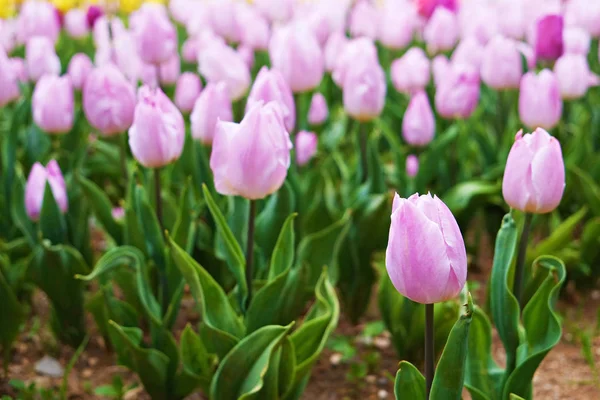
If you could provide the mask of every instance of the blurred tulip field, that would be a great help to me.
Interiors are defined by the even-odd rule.
[[[140,0],[0,0],[0,399],[298,400],[397,399],[467,400],[600,399],[600,0],[181,0],[144,2]]]

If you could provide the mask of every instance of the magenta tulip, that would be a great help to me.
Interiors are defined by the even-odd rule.
[[[208,82],[216,83],[221,81],[226,83],[232,100],[236,101],[245,95],[250,85],[251,78],[249,68],[241,56],[232,48],[225,44],[217,42],[199,53],[199,71],[201,75],[205,77]]]
[[[25,189],[25,207],[27,214],[31,220],[36,221],[39,219],[43,203],[46,185],[46,183],[49,183],[54,198],[61,212],[65,213],[68,209],[68,200],[65,182],[62,173],[58,164],[55,160],[51,160],[45,167],[38,162],[34,164],[28,177]]]
[[[209,83],[200,94],[194,105],[190,118],[191,122],[191,130],[193,138],[200,141],[205,144],[211,145],[214,138],[216,125],[219,120],[227,122],[233,121],[233,114],[231,100],[226,84],[222,82],[220,83]]]
[[[93,69],[93,63],[86,54],[82,53],[76,53],[71,59],[68,66],[67,73],[70,77],[74,88],[78,90],[81,90],[88,76]]]
[[[69,36],[76,39],[80,39],[86,37],[90,31],[87,18],[87,15],[85,11],[81,9],[72,9],[65,14],[65,29]]]
[[[435,96],[435,106],[439,114],[444,118],[468,118],[475,110],[479,102],[480,88],[480,84],[477,71],[473,66],[465,64],[453,64],[451,69],[445,79],[441,82],[437,88]]]
[[[134,111],[136,103],[136,99],[134,87],[116,67],[112,65],[106,65],[98,68],[91,72],[87,79],[83,89],[83,109],[87,119],[92,127],[96,129],[102,134],[108,136],[123,133],[129,129],[133,122]]]
[[[418,174],[419,166],[419,160],[417,156],[415,155],[411,154],[407,156],[406,161],[406,173],[409,178],[413,178]]]
[[[257,102],[247,113],[240,124],[220,121],[217,124],[210,161],[210,166],[213,171],[216,191],[225,195],[238,195],[252,200],[261,199],[278,190],[285,180],[290,163],[290,151],[292,144],[284,125],[280,106],[275,101],[264,105]]]
[[[130,16],[130,26],[136,42],[138,53],[141,58],[145,63],[157,65],[161,64],[167,61],[177,53],[177,33],[175,28],[168,17],[166,9],[162,5],[154,3],[146,3],[137,11]]]
[[[308,122],[312,125],[319,125],[323,123],[327,120],[328,114],[328,110],[327,101],[323,94],[317,92],[313,95],[310,106],[308,114]]]
[[[51,134],[63,134],[67,133],[72,129],[74,121],[74,96],[72,83],[68,76],[61,77],[50,75],[44,75],[37,83],[34,90],[32,98],[32,112],[34,122],[44,131]]]
[[[523,71],[521,55],[514,41],[501,36],[497,36],[489,42],[483,52],[481,67],[481,77],[484,83],[490,87],[496,89],[518,88]]]
[[[457,10],[458,7],[457,0],[416,0],[416,3],[418,14],[426,18],[431,18],[435,11],[442,8],[453,12]]]
[[[556,60],[563,54],[564,48],[563,33],[564,21],[562,15],[548,15],[538,20],[534,32],[535,53],[537,59],[552,60]]]
[[[300,131],[296,136],[295,141],[296,159],[296,163],[300,166],[306,165],[314,156],[316,154],[318,145],[318,139],[316,134],[312,132],[304,131]]]
[[[529,127],[541,127],[545,129],[550,129],[558,123],[562,114],[562,102],[560,94],[560,89],[558,80],[553,72],[547,69],[543,69],[537,76],[534,72],[527,72],[521,79],[519,97],[519,113],[521,121]]]
[[[189,72],[184,72],[179,78],[176,85],[174,101],[177,106],[182,112],[187,113],[191,112],[198,97],[199,97],[202,87],[201,79],[196,74]]]
[[[388,244],[386,252],[386,269],[395,288],[404,296],[416,302],[430,304],[449,300],[457,296],[464,286],[467,274],[467,257],[463,237],[456,221],[448,207],[436,196],[415,194],[407,199],[400,198],[396,193],[392,210]]]
[[[86,15],[88,26],[92,29],[94,28],[96,23],[100,17],[104,16],[104,12],[102,8],[96,5],[90,5],[87,10]]]
[[[56,75],[60,74],[61,66],[60,60],[55,51],[52,42],[46,37],[40,35],[29,40],[26,45],[25,53],[25,57],[28,75],[30,80],[37,82],[43,75]]]
[[[455,14],[443,7],[438,7],[435,11],[425,27],[423,34],[423,37],[429,53],[434,54],[443,51],[447,51],[452,49],[458,40],[459,32],[458,20]]]
[[[380,115],[384,108],[387,87],[385,74],[378,62],[370,62],[365,60],[350,67],[345,76],[343,86],[343,102],[346,112],[355,119],[361,122],[365,122],[373,119]]]
[[[15,100],[20,96],[20,92],[18,82],[18,76],[10,60],[2,48],[0,46],[0,107],[3,107],[7,104]]]
[[[518,132],[509,154],[503,180],[502,190],[505,201],[513,208],[526,212],[541,214],[553,211],[560,203],[565,187],[565,170],[560,143],[543,129],[538,127],[532,134],[523,135],[522,131]]]
[[[267,67],[262,67],[257,76],[249,94],[246,106],[246,111],[253,107],[255,103],[260,102],[265,104],[271,101],[279,102],[282,107],[283,118],[286,129],[290,132],[295,129],[296,114],[294,98],[291,90],[280,71],[273,69],[269,70]]]
[[[430,61],[422,49],[415,47],[410,49],[400,58],[394,61],[391,66],[391,76],[392,82],[396,90],[402,93],[410,94],[425,88],[429,82],[430,78]]]
[[[435,131],[435,118],[428,99],[427,95],[423,90],[413,95],[407,108],[402,123],[402,134],[405,141],[413,146],[425,146],[434,139]]]
[[[48,1],[25,1],[20,10],[17,22],[17,38],[20,43],[24,44],[34,37],[45,37],[54,45],[58,38],[60,30],[60,23],[55,8]]]

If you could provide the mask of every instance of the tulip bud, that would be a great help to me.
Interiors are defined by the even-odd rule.
[[[160,168],[173,162],[181,156],[185,138],[185,125],[182,114],[166,95],[158,88],[152,89],[143,85],[138,92],[138,102],[135,108],[133,123],[129,130],[129,145],[133,155],[138,162],[148,168]]]
[[[359,37],[364,36],[374,40],[377,36],[377,31],[379,24],[379,14],[374,4],[367,0],[359,0],[351,10],[349,18],[349,29],[352,37]]]
[[[367,38],[358,38],[350,41],[345,45],[342,52],[336,62],[333,72],[332,77],[334,81],[338,86],[343,87],[347,72],[350,68],[354,67],[358,59],[362,63],[369,63],[374,64],[379,63],[376,47],[372,40]]]
[[[256,49],[267,50],[270,37],[270,29],[267,20],[259,13],[257,9],[248,5],[243,3],[239,3],[236,14],[236,20],[240,35],[240,42],[252,49]]]
[[[293,23],[280,28],[274,32],[269,45],[269,51],[272,67],[279,70],[282,74],[294,93],[305,92],[313,89],[318,86],[322,79],[324,72],[324,64],[323,55],[318,41],[313,32],[304,26],[297,23]]]
[[[43,203],[46,185],[48,181],[55,200],[61,212],[65,213],[68,208],[68,202],[66,186],[62,173],[58,164],[55,160],[51,160],[45,167],[38,162],[34,164],[28,177],[25,189],[25,206],[27,214],[31,220],[36,221],[39,219]]]
[[[432,61],[433,80],[436,87],[440,85],[441,82],[443,82],[451,71],[451,66],[450,62],[446,56],[442,55],[437,55]]]
[[[348,42],[348,39],[343,32],[333,32],[327,40],[324,52],[325,70],[328,72],[332,72],[336,66],[338,58],[339,58],[344,50],[344,48]]]
[[[412,154],[411,154],[407,156],[406,163],[406,173],[409,178],[413,178],[418,174],[419,166],[419,160],[417,156]]]
[[[489,2],[462,2],[459,15],[460,35],[463,39],[471,37],[483,45],[487,44],[489,40],[499,33],[496,8]]]
[[[453,64],[451,69],[445,79],[441,82],[437,88],[435,96],[435,105],[438,112],[443,118],[468,118],[475,110],[479,101],[480,89],[479,77],[473,66],[465,64]]]
[[[526,24],[525,13],[522,0],[503,0],[498,2],[496,11],[498,16],[497,19],[499,32],[506,37],[518,40],[523,38],[525,31]]]
[[[211,145],[214,138],[216,125],[219,120],[227,122],[233,121],[233,114],[231,100],[226,84],[222,82],[220,83],[208,83],[196,101],[190,117],[191,123],[191,130],[193,138],[200,141],[205,144]]]
[[[577,99],[582,97],[586,94],[588,87],[595,83],[597,79],[592,73],[589,68],[586,55],[570,54],[565,54],[556,61],[554,68],[554,72],[558,81],[560,92],[563,99]]]
[[[181,67],[179,55],[176,52],[169,60],[161,64],[159,68],[159,79],[161,84],[166,85],[174,85],[177,81],[181,72]]]
[[[475,71],[479,71],[481,66],[484,51],[484,47],[478,40],[473,37],[467,37],[460,42],[452,54],[451,60],[453,64],[468,64],[474,67]]]
[[[317,92],[313,95],[310,106],[308,114],[308,122],[312,125],[319,125],[325,122],[328,116],[328,109],[327,102],[325,98],[322,94]]]
[[[68,66],[67,73],[71,79],[74,88],[78,90],[82,89],[85,81],[93,69],[93,65],[91,61],[87,55],[83,53],[76,53],[71,59]]]
[[[246,111],[253,107],[255,103],[260,102],[264,104],[273,101],[279,102],[282,107],[283,117],[285,126],[288,131],[294,131],[296,118],[295,104],[292,92],[281,72],[275,69],[270,70],[266,67],[262,67],[257,76],[249,94],[246,106]]]
[[[36,82],[44,75],[60,75],[61,65],[60,60],[55,52],[53,44],[47,37],[37,36],[29,40],[26,45],[25,56],[26,63],[29,79]]]
[[[317,151],[318,141],[317,135],[313,132],[301,131],[296,135],[295,143],[296,157],[296,162],[300,167],[306,164],[313,158]]]
[[[111,209],[111,214],[114,220],[119,221],[120,221],[124,220],[125,216],[125,209],[122,207],[115,207]]]
[[[196,101],[200,94],[202,87],[201,79],[196,74],[189,72],[184,72],[178,79],[175,92],[175,103],[182,112],[189,113],[194,107]]]
[[[496,89],[518,88],[523,71],[521,55],[514,41],[500,36],[495,36],[487,45],[483,53],[481,68],[481,79],[490,87]]]
[[[49,2],[43,1],[27,1],[22,6],[19,15],[17,25],[17,38],[19,42],[24,44],[34,37],[45,37],[50,41],[52,46],[57,41],[60,31],[60,23],[57,17],[56,10]]]
[[[564,30],[563,35],[564,49],[565,53],[586,55],[589,53],[590,47],[591,38],[588,32],[580,28],[575,27],[571,27]]]
[[[216,42],[199,53],[199,71],[201,75],[205,77],[208,82],[216,83],[222,81],[226,83],[232,100],[236,101],[245,95],[250,85],[251,78],[248,66],[238,53],[232,48],[224,44]]]
[[[20,92],[18,84],[18,78],[15,70],[9,59],[2,48],[0,46],[0,107],[3,107],[7,104],[15,100],[20,96]]]
[[[435,118],[427,97],[427,95],[424,91],[420,91],[413,95],[407,108],[402,123],[402,132],[404,140],[412,146],[425,146],[432,141],[435,134]]]
[[[548,15],[537,21],[534,34],[535,52],[537,59],[552,60],[556,60],[562,55],[564,50],[563,33],[564,20],[562,15]]]
[[[145,63],[157,65],[161,64],[167,61],[177,53],[177,33],[175,28],[169,19],[164,6],[154,3],[146,3],[137,11],[131,15],[130,24],[137,46],[138,54]]]
[[[565,170],[560,143],[542,128],[538,128],[531,134],[523,135],[522,131],[518,132],[508,157],[504,174],[502,189],[504,199],[512,208],[527,212],[541,214],[553,211],[560,203],[565,187]]]
[[[66,13],[65,18],[65,29],[71,38],[79,39],[86,37],[89,33],[89,27],[86,12],[80,9],[72,9]]]
[[[416,3],[418,14],[426,18],[431,18],[434,12],[441,8],[454,12],[458,9],[458,5],[456,0],[417,0]]]
[[[196,39],[192,38],[188,38],[182,45],[182,58],[185,62],[189,63],[193,63],[197,62],[198,54],[198,43]]]
[[[272,22],[283,22],[287,21],[292,17],[294,10],[294,0],[255,0],[254,3],[255,7]]]
[[[396,193],[392,210],[388,244],[386,252],[386,269],[395,288],[404,296],[418,303],[429,304],[445,301],[456,297],[464,286],[467,274],[467,256],[463,238],[457,222],[448,207],[436,196],[415,194],[407,199],[402,199]]]
[[[558,123],[562,114],[562,102],[558,80],[553,72],[547,69],[543,69],[537,76],[534,72],[528,72],[522,77],[520,85],[519,102],[519,113],[521,121],[526,125],[530,127],[541,127],[545,129],[550,129]]]
[[[106,65],[97,68],[90,73],[83,88],[83,108],[85,115],[91,126],[107,136],[123,133],[129,128],[133,122],[134,110],[136,103],[134,87],[116,67],[112,65]]]
[[[15,73],[16,77],[19,82],[27,82],[28,80],[27,72],[24,59],[18,57],[14,57],[9,59],[9,61],[14,73]],[[10,91],[6,92],[10,94]]]
[[[74,121],[74,97],[72,84],[68,76],[61,77],[50,75],[44,75],[37,83],[34,90],[32,98],[32,112],[34,122],[43,130],[48,133],[55,134],[61,134],[69,132],[72,129]]]
[[[261,199],[278,190],[285,180],[290,163],[290,151],[292,144],[283,122],[280,105],[274,102],[264,105],[257,103],[247,112],[240,124],[218,121],[210,161],[210,166],[213,171],[216,191],[225,195],[238,195],[252,200]]]
[[[392,82],[396,90],[402,93],[409,94],[424,89],[430,81],[430,62],[425,53],[422,49],[415,47],[410,49],[400,58],[394,61],[391,66],[391,76]]]
[[[434,54],[443,51],[447,51],[452,49],[458,40],[459,32],[458,20],[455,14],[443,7],[438,7],[435,11],[425,27],[423,35],[429,53]]]
[[[5,20],[0,19],[0,47],[2,47],[6,53],[11,53],[16,46],[17,38],[17,20],[13,19],[9,19]]]
[[[365,60],[350,67],[346,74],[343,85],[343,102],[346,112],[355,119],[361,122],[366,122],[380,115],[384,108],[387,87],[385,74],[378,62],[368,62]]]
[[[568,26],[579,27],[590,35],[594,37],[600,36],[600,3],[598,2],[586,0],[570,0],[565,4],[566,8],[564,12],[565,16],[565,21]]]
[[[240,36],[240,30],[236,20],[236,9],[238,8],[238,4],[232,0],[219,0],[209,3],[209,16],[210,26],[215,33],[230,42],[239,42]]]
[[[379,19],[378,40],[386,47],[392,49],[401,49],[407,47],[412,41],[416,27],[416,22],[417,17],[414,3],[401,0],[403,1],[387,1],[380,11]]]

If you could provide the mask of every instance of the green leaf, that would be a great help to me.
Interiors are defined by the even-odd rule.
[[[503,219],[502,224],[496,239],[493,264],[490,281],[491,299],[491,310],[494,322],[505,349],[507,357],[507,367],[506,376],[510,375],[516,363],[516,351],[519,343],[518,330],[520,307],[509,286],[511,275],[511,267],[516,248],[517,238],[517,227],[511,215],[507,214]]]
[[[222,400],[259,399],[257,395],[264,385],[264,379],[275,352],[279,347],[293,325],[293,323],[285,327],[279,326],[267,326],[260,329],[240,341],[222,361],[216,373],[211,386],[211,398]]]
[[[256,220],[255,235],[256,242],[266,256],[272,255],[278,239],[278,235],[287,220],[289,215],[295,211],[296,206],[294,193],[289,183],[285,182],[282,188],[272,195],[271,195],[262,211],[258,216]]]
[[[570,165],[568,168],[569,171],[573,173],[577,176],[580,190],[592,212],[597,216],[600,216],[600,187],[594,178],[590,174],[576,166]]]
[[[43,237],[55,245],[66,243],[67,233],[66,221],[55,199],[51,188],[49,182],[46,182],[42,206],[40,214],[40,227]]]
[[[2,299],[2,311],[0,314],[0,347],[2,351],[3,364],[5,369],[7,369],[13,343],[17,336],[21,325],[24,320],[25,315],[23,309],[14,292],[5,279],[3,269],[8,266],[3,267],[2,262],[3,258],[0,258],[0,299]]]
[[[407,361],[400,362],[398,371],[395,380],[394,391],[396,400],[409,400],[426,399],[426,386],[425,379],[418,369],[409,362]]]
[[[513,393],[511,393],[509,397],[509,400],[525,400],[524,398],[517,395]]]
[[[286,271],[288,269],[292,267],[295,254],[295,241],[294,220],[298,214],[293,213],[287,217],[280,232],[277,242],[273,250],[268,277],[269,282]]]
[[[143,186],[138,184],[134,188],[135,210],[140,228],[141,227],[143,236],[145,240],[145,244],[149,257],[153,260],[161,273],[165,274],[167,269],[166,260],[164,236],[155,213],[149,201],[145,190]],[[175,288],[170,288],[171,292]],[[169,293],[169,298],[171,297]]]
[[[444,400],[461,400],[465,376],[465,367],[467,354],[469,333],[473,312],[473,303],[469,293],[465,313],[461,316],[452,329],[437,366],[431,390],[430,398]]]
[[[188,323],[181,336],[180,343],[180,355],[182,362],[182,373],[176,378],[178,381],[174,386],[178,393],[178,397],[185,397],[200,387],[204,392],[208,392],[210,387],[210,383],[213,377],[217,360],[215,355],[209,354],[205,346],[200,338],[193,330]]]
[[[245,301],[248,291],[248,284],[245,277],[245,258],[242,250],[233,233],[227,224],[226,220],[213,199],[206,185],[203,185],[204,196],[210,211],[216,223],[218,230],[224,241],[228,256],[227,259],[227,265],[234,276],[238,284],[239,302],[241,309],[245,309]]]
[[[456,217],[459,221],[464,213],[470,216],[474,214],[473,209],[482,202],[489,202],[494,197],[500,197],[500,185],[496,183],[492,183],[481,180],[460,183],[452,187],[449,191],[444,194],[443,199],[444,202]]]
[[[193,198],[190,187],[191,185],[190,180],[188,180],[181,196],[181,200],[179,205],[177,218],[173,228],[172,236],[176,243],[187,251],[191,251],[193,245],[192,241],[195,236],[197,225],[196,221],[197,213],[194,208],[193,202]]]
[[[18,177],[12,185],[14,189],[11,197],[12,199],[11,216],[14,223],[25,236],[32,247],[38,242],[38,238],[36,230],[33,224],[26,213],[24,196],[25,190],[25,184],[22,176],[19,175]],[[7,196],[6,200],[8,200]]]
[[[561,287],[564,282],[566,275],[565,267],[561,260],[550,256],[542,256],[533,263],[537,275],[545,276],[545,278],[523,311],[523,324],[525,331],[524,341],[519,347],[518,352],[520,356],[516,368],[509,377],[505,385],[503,398],[507,398],[512,393],[526,398],[530,398],[531,384],[535,371],[546,355],[560,340],[562,333],[559,316],[556,311],[556,303]]]
[[[123,236],[123,226],[114,219],[112,215],[112,206],[108,197],[95,183],[78,174],[77,173],[76,178],[80,184],[88,200],[92,206],[95,214],[109,235],[114,239],[117,244],[122,244]]]

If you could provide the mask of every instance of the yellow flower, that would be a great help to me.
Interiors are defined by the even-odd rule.
[[[119,4],[119,8],[122,12],[129,13],[130,13],[136,10],[141,6],[142,2],[142,0],[121,0]]]
[[[59,10],[64,13],[65,12],[77,6],[77,0],[52,0],[53,5]]]
[[[0,0],[0,18],[7,18],[12,17],[15,13],[16,8],[15,1],[13,0]]]

